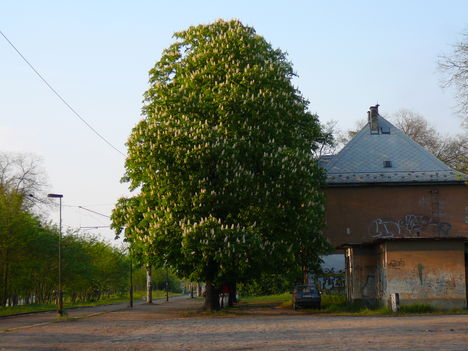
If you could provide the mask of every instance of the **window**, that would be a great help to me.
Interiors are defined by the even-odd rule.
[[[384,134],[390,134],[390,127],[386,126],[382,126],[381,129],[381,133]]]

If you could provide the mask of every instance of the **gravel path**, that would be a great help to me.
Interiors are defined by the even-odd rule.
[[[196,299],[180,299],[156,305],[137,305],[133,310],[125,309],[84,318],[20,329],[0,333],[0,350],[183,350],[398,350],[468,350],[468,315],[393,317],[351,317],[310,314],[304,311],[296,312],[269,306],[249,308],[233,314],[223,313],[216,316],[199,315],[196,311],[201,307],[201,301]],[[2,327],[4,320],[0,320],[0,331]]]

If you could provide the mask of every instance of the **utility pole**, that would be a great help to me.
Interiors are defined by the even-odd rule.
[[[54,194],[52,193],[47,195],[47,197],[52,198],[59,198],[59,230],[58,253],[58,286],[57,307],[57,311],[59,316],[63,316],[63,303],[62,280],[62,272],[61,268],[62,264],[61,255],[62,223],[62,202],[63,194]]]
[[[129,289],[130,294],[130,298],[129,307],[132,308],[133,308],[133,275],[132,258],[131,250],[129,247],[130,265],[130,291]]]

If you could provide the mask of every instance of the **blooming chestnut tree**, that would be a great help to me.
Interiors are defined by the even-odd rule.
[[[164,51],[161,58],[150,71],[150,86],[144,96],[143,118],[133,129],[128,141],[128,153],[123,181],[128,182],[134,196],[118,200],[112,216],[114,228],[125,236],[141,259],[172,267],[178,273],[195,281],[205,281],[207,289],[205,308],[217,309],[217,287],[228,281],[246,281],[263,272],[280,272],[294,265],[313,266],[330,246],[321,233],[324,222],[323,196],[320,190],[324,177],[311,153],[323,136],[317,117],[307,111],[308,103],[292,83],[294,72],[284,53],[274,48],[253,29],[236,20],[227,21],[219,20],[212,24],[194,26],[175,34],[175,42]]]

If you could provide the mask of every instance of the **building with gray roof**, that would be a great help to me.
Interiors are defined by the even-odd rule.
[[[419,144],[378,114],[378,105],[371,107],[369,121],[336,156],[326,156],[321,161],[321,165],[327,170],[327,183],[331,185],[348,184],[395,183],[459,182],[468,181],[468,176],[450,168]],[[372,112],[376,115],[371,117]]]
[[[326,198],[326,225],[325,234],[336,248],[345,250],[346,258],[346,286],[348,299],[354,301],[389,304],[391,295],[398,294],[402,303],[428,303],[442,307],[466,307],[468,258],[468,176],[450,168],[381,116],[376,105],[369,108],[367,125],[358,132],[337,155],[321,157],[320,163],[327,173],[327,185],[324,190]]]

